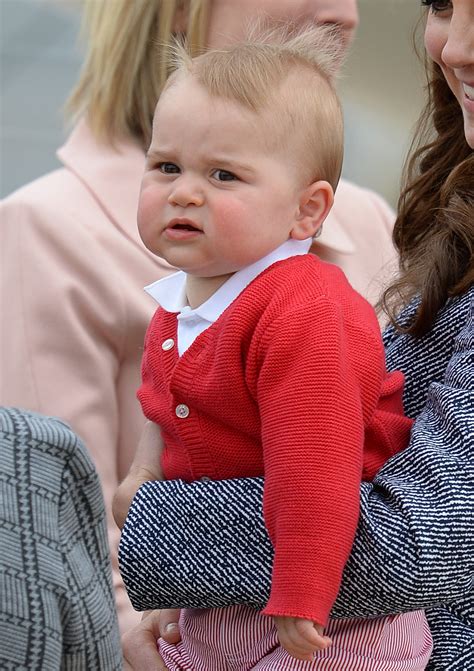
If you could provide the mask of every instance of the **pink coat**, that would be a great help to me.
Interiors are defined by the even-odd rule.
[[[130,605],[119,576],[116,557],[119,534],[110,513],[113,494],[120,480],[126,475],[144,422],[135,394],[140,382],[139,373],[145,329],[156,306],[141,288],[172,270],[166,263],[152,256],[141,243],[136,226],[136,207],[144,159],[142,150],[130,140],[117,143],[115,148],[97,143],[86,124],[81,122],[57,154],[64,167],[23,187],[2,202],[0,226],[1,272],[1,322],[0,360],[1,380],[0,404],[17,406],[64,418],[83,439],[93,458],[101,478],[109,520],[109,530],[120,623],[124,631],[140,619]],[[386,272],[393,272],[395,255],[391,242],[392,212],[385,202],[374,193],[343,181],[339,186],[334,207],[314,248],[320,257],[341,266],[357,290],[373,301],[378,297]]]

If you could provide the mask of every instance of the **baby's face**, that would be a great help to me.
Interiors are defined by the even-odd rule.
[[[210,96],[190,75],[184,75],[164,91],[155,111],[152,141],[148,154],[141,190],[138,213],[138,224],[141,237],[148,249],[189,274],[204,277],[215,277],[232,273],[266,255],[290,237],[296,237],[293,229],[300,196],[305,187],[294,159],[272,141],[272,129],[262,116],[245,109],[238,103]]]

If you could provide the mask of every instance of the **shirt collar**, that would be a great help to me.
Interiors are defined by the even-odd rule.
[[[178,313],[185,318],[197,315],[203,320],[213,323],[249,284],[262,272],[276,262],[295,256],[308,253],[312,243],[312,239],[300,240],[289,239],[276,249],[252,264],[236,272],[206,301],[195,309],[191,309],[187,306],[186,295],[186,273],[180,271],[157,281],[145,287],[145,291],[160,304],[162,308],[168,312]]]

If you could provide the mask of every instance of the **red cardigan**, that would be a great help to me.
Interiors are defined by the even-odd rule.
[[[357,526],[360,479],[371,479],[384,462],[407,444],[412,422],[402,415],[402,373],[387,374],[379,326],[372,307],[352,289],[341,271],[309,254],[277,262],[258,276],[207,330],[201,334],[179,359],[176,346],[162,349],[163,341],[177,338],[177,315],[157,309],[146,335],[141,384],[138,394],[145,416],[161,426],[165,445],[161,462],[165,478],[190,481],[205,477],[219,479],[265,475],[264,516],[275,550],[271,595],[264,614],[303,617],[325,625],[335,598]],[[331,495],[337,486],[338,498]]]

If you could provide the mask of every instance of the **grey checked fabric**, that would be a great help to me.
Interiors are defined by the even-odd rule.
[[[114,671],[122,668],[121,652],[112,586],[103,498],[96,471],[83,445],[67,426],[58,420],[11,408],[0,408],[0,669],[7,671],[54,671],[59,668],[68,671]]]

